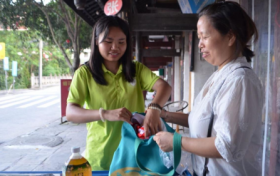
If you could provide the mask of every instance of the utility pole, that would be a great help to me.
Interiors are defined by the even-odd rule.
[[[8,77],[6,69],[5,71],[5,81],[6,91],[8,91],[8,85],[7,81]]]
[[[9,70],[9,58],[7,57],[5,57],[3,61],[3,65],[5,73],[5,80],[6,90],[8,90],[8,85],[7,81],[8,77],[7,71]]]
[[[40,39],[39,47],[40,51],[39,66],[39,87],[41,90],[42,86],[42,56],[43,52],[42,54],[43,46],[43,41],[44,40]]]

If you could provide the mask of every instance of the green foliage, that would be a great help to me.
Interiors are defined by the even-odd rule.
[[[38,31],[37,33],[44,41],[49,40],[53,41],[52,40],[51,34],[49,28],[46,18],[42,11],[33,4],[36,1],[30,0],[3,0],[3,2],[0,2],[0,9],[2,4],[2,7],[3,5],[0,15],[0,21],[5,29],[10,29],[8,28],[14,29],[16,30],[22,28],[20,27],[25,27],[34,31]],[[50,13],[50,18],[54,28],[58,29],[58,32],[62,30],[63,26],[63,25],[55,13]],[[63,30],[65,31],[65,27]],[[65,32],[64,35],[66,34]]]
[[[30,81],[31,76],[30,71],[29,73],[28,67],[23,66],[23,67],[20,68],[20,73],[18,77],[19,82],[17,83],[16,81],[15,88],[30,88],[31,86],[31,79]]]
[[[57,75],[58,70],[54,67],[50,65],[46,65],[48,66],[44,67],[43,72],[43,76],[56,75]]]
[[[55,75],[62,74],[69,74],[70,72],[70,70],[65,61],[62,54],[61,53],[58,49],[53,46],[52,47],[50,50],[51,52],[52,50],[51,55],[49,58],[50,59],[45,59],[43,63],[43,69],[44,71],[45,69],[44,65],[48,65],[48,63],[51,67],[56,69],[56,71],[55,72],[51,72],[52,75],[57,74]],[[70,56],[71,53],[70,50],[67,50],[67,52]],[[49,76],[49,74],[45,74],[43,70],[43,74],[44,75]]]
[[[3,60],[0,60],[0,90],[4,90],[6,88],[5,83],[5,73],[3,69]]]
[[[30,88],[30,77],[32,72],[34,75],[38,75],[40,54],[39,47],[38,33],[30,30],[25,31],[0,31],[0,42],[4,42],[6,45],[6,56],[9,57],[9,68],[12,69],[12,61],[18,61],[18,76],[16,77],[15,88]],[[69,74],[69,69],[60,51],[54,45],[44,42],[43,51],[43,76],[49,76],[49,74],[55,75],[65,74]],[[3,62],[1,59],[0,64],[0,90],[6,89],[5,82],[5,74],[3,70]],[[13,82],[13,78],[11,74],[11,69],[8,72],[8,88]]]
[[[48,16],[50,20],[51,25],[55,35],[55,40],[62,46],[62,50],[72,49],[77,48],[77,52],[79,52],[83,49],[90,47],[92,29],[89,25],[82,20],[81,24],[77,27],[80,29],[75,28],[74,23],[76,13],[63,2],[62,5],[66,11],[61,10],[58,2],[62,0],[51,0],[49,4],[44,4],[43,1],[40,2],[36,0],[0,0],[0,21],[3,25],[4,29],[10,27],[14,29],[20,28],[20,26],[24,26],[33,31],[37,33],[38,38],[41,38],[51,44],[56,44],[50,30],[50,26],[48,25],[46,16],[40,8],[44,9]],[[74,43],[77,47],[73,47],[70,35],[67,31],[67,28],[73,36],[73,31],[78,30],[79,43]],[[69,19],[73,19],[68,22],[68,27],[65,23],[65,19],[61,18],[66,15],[68,15]],[[63,73],[70,69],[67,64],[68,69],[63,68]],[[66,40],[70,40],[70,44],[66,43]],[[67,56],[63,59],[67,60]],[[80,58],[74,58],[76,60]],[[67,52],[68,54],[72,53]],[[57,67],[52,66],[53,68]],[[61,64],[61,62],[58,63]]]
[[[80,39],[80,45],[82,49],[89,48],[91,43],[92,33],[92,27],[85,22],[83,20],[81,24],[79,39]]]

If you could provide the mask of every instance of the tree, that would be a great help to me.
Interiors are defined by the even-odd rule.
[[[0,34],[1,41],[5,43],[6,45],[6,56],[9,57],[9,68],[11,69],[11,62],[13,61],[17,61],[18,63],[18,78],[16,83],[18,87],[25,88],[30,86],[30,73],[37,69],[38,67],[38,44],[32,39],[36,38],[36,33],[31,33],[33,34],[28,33],[28,31],[1,31]],[[4,70],[1,74],[2,69],[1,68],[0,74],[3,78],[0,82],[0,89],[4,89],[5,87],[5,83]],[[6,72],[9,74],[8,81],[8,85],[11,85],[12,83],[11,71],[10,70]]]
[[[10,70],[6,72],[8,72],[9,77],[8,81],[8,85],[12,85],[13,79],[11,76],[11,71],[12,61],[17,61],[18,65],[18,75],[16,81],[15,88],[30,88],[30,77],[31,73],[35,73],[35,75],[38,75],[39,55],[39,40],[37,40],[39,34],[32,31],[27,30],[25,31],[0,31],[0,38],[2,43],[3,41],[6,45],[6,54],[9,58],[9,65]],[[67,64],[63,58],[63,56],[60,51],[55,45],[45,42],[43,52],[43,75],[46,76],[57,74],[58,75],[65,74],[69,74],[69,67],[67,67]],[[5,74],[3,68],[3,63],[1,59],[0,66],[0,89],[5,89]],[[69,50],[67,50],[67,54],[69,54]]]
[[[44,4],[43,1],[39,2],[32,0],[4,0],[0,2],[0,8],[2,8],[0,15],[0,21],[6,29],[8,28],[17,29],[21,26],[24,26],[31,30],[37,31],[40,33],[40,37],[46,40],[50,40],[59,48],[63,55],[72,73],[78,68],[80,64],[80,60],[79,55],[82,49],[86,48],[90,46],[91,31],[91,27],[87,24],[71,9],[61,0],[51,0],[49,4]],[[74,57],[72,63],[69,56],[65,50],[70,49],[72,52]],[[70,46],[66,44],[66,40],[70,40]]]

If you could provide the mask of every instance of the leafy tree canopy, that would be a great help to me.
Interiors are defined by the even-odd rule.
[[[12,61],[17,61],[18,65],[18,75],[16,78],[16,88],[26,88],[30,87],[30,78],[31,72],[38,76],[39,64],[39,41],[35,39],[39,38],[38,33],[27,30],[25,31],[0,31],[0,42],[4,42],[6,45],[6,51],[5,55],[9,58],[9,66],[10,70],[8,72],[8,85],[12,84],[11,68],[12,70]],[[69,74],[70,71],[61,52],[55,45],[44,42],[43,53],[43,76],[49,76],[50,74],[54,75]],[[0,62],[0,89],[5,89],[5,80],[2,59]]]
[[[20,29],[25,26],[28,30],[33,31],[41,38],[45,41],[52,42],[57,45],[60,50],[63,54],[66,61],[69,67],[74,71],[79,65],[79,54],[81,50],[90,47],[91,35],[92,30],[90,26],[86,23],[71,9],[61,0],[51,0],[48,4],[44,4],[43,1],[27,0],[0,0],[0,25],[2,22],[2,28],[9,29]],[[70,60],[66,50],[68,49],[71,50],[74,57],[73,61]]]

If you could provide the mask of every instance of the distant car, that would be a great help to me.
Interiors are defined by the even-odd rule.
[[[152,100],[154,97],[154,92],[147,92],[146,95],[146,99],[148,100]]]

